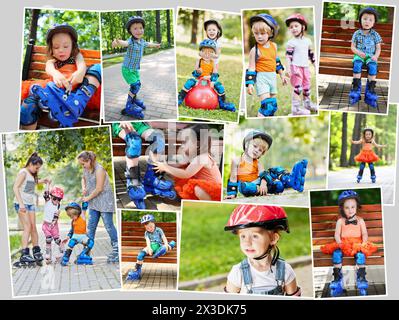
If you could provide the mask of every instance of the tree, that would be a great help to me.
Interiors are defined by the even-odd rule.
[[[171,23],[170,14],[170,10],[166,10],[166,16],[167,32],[167,38],[168,46],[172,46],[171,35]]]
[[[197,42],[198,23],[199,17],[199,11],[197,10],[193,10],[192,17],[191,34],[191,38],[190,43],[195,45]]]
[[[362,124],[365,119],[365,115],[363,114],[356,114],[355,119],[355,121],[352,136],[352,140],[360,140],[361,136],[361,132]],[[351,146],[351,150],[349,160],[349,165],[353,166],[357,164],[356,163],[354,159],[355,156],[360,152],[361,146],[360,144],[352,144]]]
[[[340,166],[342,167],[346,167],[348,166],[347,155],[347,122],[348,114],[346,113],[342,113],[342,135],[341,142],[342,140],[341,147]]]
[[[155,22],[156,32],[156,41],[157,43],[161,43],[162,42],[162,38],[160,22],[160,11],[158,10],[156,10],[156,18]]]

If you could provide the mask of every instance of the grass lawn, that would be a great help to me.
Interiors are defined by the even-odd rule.
[[[180,264],[179,281],[186,281],[196,279],[201,279],[218,274],[228,273],[233,265],[238,263],[245,257],[240,249],[238,237],[229,232],[225,232],[224,229],[230,215],[236,205],[228,204],[192,203],[184,203],[182,222]],[[285,208],[289,218],[290,234],[282,232],[279,244],[281,255],[284,259],[290,259],[298,256],[311,255],[309,220],[308,208]]]
[[[14,252],[13,251],[20,248],[21,246],[21,240],[22,236],[19,234],[13,234],[9,236],[10,246],[10,252]]]
[[[179,107],[179,116],[182,118],[197,118],[222,121],[237,122],[238,118],[238,111],[240,100],[240,94],[242,75],[242,67],[241,48],[223,47],[220,61],[219,62],[219,80],[225,88],[226,96],[226,101],[234,103],[236,107],[237,112],[232,112],[219,109],[213,110],[193,109],[182,106]],[[186,81],[193,76],[191,74],[194,69],[195,63],[198,58],[198,48],[187,44],[178,43],[176,51],[177,55],[177,66],[178,90],[180,91]]]

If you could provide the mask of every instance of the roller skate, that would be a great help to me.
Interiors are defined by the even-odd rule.
[[[127,281],[131,281],[140,280],[142,276],[142,265],[136,263],[135,270],[130,270],[127,275],[126,279]]]
[[[20,110],[20,124],[23,125],[29,125],[34,123],[38,121],[38,117],[40,112],[40,108],[38,106],[38,100],[36,96],[31,93],[30,93],[28,97],[24,99],[21,105]]]
[[[44,259],[39,246],[34,246],[32,249],[33,255],[34,260],[35,258],[36,263],[38,266],[42,266],[43,265],[43,261]]]
[[[375,91],[376,81],[371,81],[367,80],[367,82],[364,96],[364,100],[366,104],[374,108],[376,108],[378,105],[378,96]]]
[[[365,277],[366,274],[365,267],[362,267],[357,270],[357,274],[356,285],[357,289],[358,289],[361,296],[365,296],[369,293],[367,291],[369,284],[368,286],[368,282]]]
[[[93,263],[92,258],[91,256],[86,253],[88,253],[86,249],[85,249],[77,256],[76,263],[78,265],[92,265]]]
[[[349,97],[349,104],[352,105],[356,103],[361,100],[361,79],[355,78],[353,78],[351,92],[350,90]]]
[[[13,265],[14,268],[29,267],[33,267],[36,265],[36,261],[29,253],[29,248],[26,248],[22,250],[22,253],[20,258],[19,261],[15,262]]]
[[[330,295],[333,297],[335,297],[339,296],[343,293],[344,289],[344,284],[343,280],[342,269],[340,268],[333,268],[333,273],[334,279],[331,281],[330,286]]]
[[[220,109],[228,111],[235,112],[236,110],[234,103],[228,102],[225,101],[225,95],[223,95],[218,97],[219,103],[219,105]]]
[[[143,101],[137,98],[137,94],[141,87],[141,83],[139,81],[138,83],[131,85],[126,104],[125,108],[123,109],[121,113],[126,116],[130,116],[137,119],[144,119],[144,115],[143,110],[147,109],[146,108]]]
[[[147,168],[146,172],[144,176],[144,188],[146,193],[150,193],[154,195],[162,197],[171,199],[175,199],[177,195],[174,189],[172,182],[167,180],[161,175],[157,175],[153,169],[153,165],[147,163]]]
[[[304,189],[305,177],[307,169],[308,159],[303,159],[303,160],[296,162],[292,169],[291,173],[288,173],[284,168],[280,167],[275,167],[268,169],[273,179],[277,179],[281,181],[285,188],[292,188],[299,192],[303,192]]]
[[[166,254],[167,252],[167,251],[164,245],[151,257],[155,259]],[[174,247],[175,249],[176,243],[175,241],[174,241],[171,241],[170,240],[169,245],[173,251]]]
[[[362,176],[361,175],[357,175],[357,183],[361,183],[360,182],[362,178]]]
[[[145,204],[144,199],[146,196],[146,192],[144,188],[141,184],[135,185],[132,183],[129,171],[126,171],[125,174],[127,181],[127,192],[130,198],[134,203],[137,209],[144,209],[146,208]]]
[[[317,105],[313,104],[309,97],[304,97],[303,104],[304,108],[310,112],[317,112],[318,110],[318,109]]]
[[[52,255],[51,248],[46,248],[45,259],[46,264],[51,264],[52,262]]]
[[[292,102],[292,115],[309,115],[311,114],[310,110],[309,110],[305,108],[301,108],[300,103],[300,101],[296,99],[293,99]]]
[[[376,176],[375,175],[371,175],[371,179],[372,183],[376,183]]]
[[[112,251],[107,257],[107,263],[118,263],[119,261],[118,243],[114,243],[112,246]]]
[[[179,106],[183,103],[185,98],[187,94],[187,92],[183,90],[181,90],[178,95],[178,106]]]
[[[69,263],[70,256],[72,252],[72,250],[71,249],[67,249],[64,253],[64,254],[61,261],[61,265],[63,266],[67,266]]]

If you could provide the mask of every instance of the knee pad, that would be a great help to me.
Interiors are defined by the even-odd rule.
[[[146,141],[151,142],[149,149],[156,154],[163,154],[165,151],[165,140],[164,135],[162,131],[158,129],[154,129],[154,130],[151,134]]]
[[[300,95],[302,93],[303,89],[300,85],[296,85],[298,86],[295,86],[294,91],[295,94]]]
[[[94,245],[94,240],[90,238],[89,238],[86,245],[88,249],[92,249]]]
[[[54,241],[57,245],[60,245],[62,241],[61,240],[60,238],[55,238]]]
[[[273,116],[274,114],[277,110],[278,109],[277,104],[277,100],[274,96],[273,98],[267,98],[261,101],[261,106],[259,110],[260,113],[265,116]]]
[[[184,85],[184,89],[187,91],[189,91],[191,88],[195,86],[196,82],[196,80],[191,78],[192,79],[188,79]]]
[[[143,250],[138,254],[137,259],[139,261],[143,261],[145,256],[146,256],[146,252]]]
[[[225,89],[223,85],[219,82],[216,82],[214,85],[214,87],[215,91],[219,94],[217,95],[221,95],[225,94]]]
[[[86,75],[94,76],[101,84],[102,81],[102,76],[101,65],[99,64],[92,64],[87,70]]]
[[[368,74],[372,76],[377,75],[378,71],[378,67],[377,62],[373,61],[371,61],[367,64]]]
[[[70,239],[68,243],[68,247],[71,248],[72,248],[78,243],[76,239]]]
[[[254,85],[256,82],[256,78],[257,72],[255,71],[249,71],[247,68],[245,78],[246,83],[245,81],[246,88],[249,85]]]
[[[136,95],[139,91],[141,87],[141,83],[142,82],[139,81],[135,82],[136,83],[130,85],[130,93],[133,93],[131,94]]]
[[[212,81],[210,82],[216,82],[218,80],[219,76],[219,74],[217,73],[212,73],[211,76],[210,80]]]
[[[36,100],[33,96],[29,96],[23,101],[26,106],[22,105],[21,104],[20,111],[20,124],[23,125],[30,125],[37,122],[41,111],[37,104]]]
[[[130,159],[136,158],[140,156],[141,154],[142,141],[140,136],[137,133],[133,132],[129,132],[125,137],[126,146],[125,150],[126,156]]]
[[[46,244],[51,244],[52,240],[52,237],[50,236],[48,237],[46,237]]]
[[[339,249],[338,249],[334,251],[332,256],[332,260],[333,264],[341,264],[342,262],[343,255],[341,250]]]
[[[353,60],[353,73],[356,73],[357,74],[362,72],[363,61],[359,60],[355,60],[354,62]]]
[[[310,89],[304,89],[303,92],[303,96],[305,97],[309,97],[311,92]]]
[[[273,194],[278,194],[283,192],[284,190],[284,183],[279,180],[273,180],[272,182],[267,185],[268,189],[268,193]]]
[[[358,265],[364,265],[366,262],[366,257],[364,253],[360,252],[359,252],[355,254],[355,263]]]
[[[240,182],[239,185],[239,190],[243,195],[247,197],[256,195],[258,191],[257,184],[250,182]]]

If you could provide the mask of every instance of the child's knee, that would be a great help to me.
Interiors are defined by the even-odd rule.
[[[358,74],[362,72],[363,62],[362,60],[356,60],[354,61],[353,62],[353,73]]]
[[[147,249],[143,249],[145,250],[141,250],[138,255],[137,258],[138,261],[143,261],[145,257],[147,254]]]
[[[97,89],[100,85],[102,81],[102,77],[101,66],[100,64],[94,64],[88,68],[86,74],[86,78],[88,79],[89,83],[97,87]]]
[[[369,76],[373,76],[377,75],[378,71],[378,66],[377,62],[373,61],[371,61],[367,64],[368,74]]]

